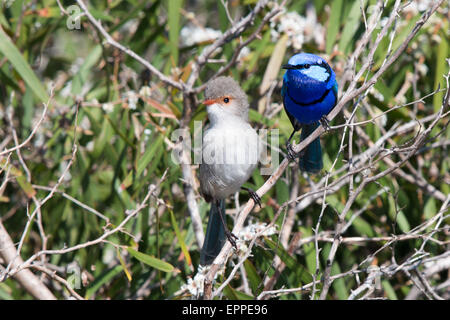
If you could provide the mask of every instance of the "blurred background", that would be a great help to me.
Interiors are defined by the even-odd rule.
[[[67,280],[81,297],[91,299],[187,299],[194,293],[187,287],[198,272],[199,248],[188,209],[181,166],[171,160],[173,130],[179,128],[184,109],[183,92],[164,83],[135,59],[107,43],[74,1],[31,1],[11,0],[0,3],[0,150],[7,150],[31,137],[25,147],[0,155],[0,220],[25,260],[44,249],[56,250],[81,245],[79,249],[60,254],[42,254],[34,260]],[[350,223],[343,237],[364,239],[341,244],[332,266],[332,275],[409,260],[420,247],[430,257],[444,254],[449,248],[448,222],[449,166],[448,147],[450,136],[448,116],[433,129],[431,136],[440,135],[404,165],[402,174],[389,174],[366,186],[358,196],[347,217]],[[330,1],[286,1],[282,11],[262,26],[258,36],[241,50],[235,64],[224,73],[238,80],[248,95],[251,106],[250,120],[257,129],[279,129],[281,152],[292,128],[283,109],[280,90],[283,72],[279,66],[296,52],[303,51],[321,55],[331,64],[340,82],[349,59],[354,51],[378,2],[374,0]],[[253,11],[257,1],[203,1],[183,0],[165,1],[110,0],[88,2],[89,11],[115,40],[141,56],[168,77],[186,82],[191,74],[194,59],[241,18]],[[311,239],[322,209],[322,195],[307,205],[286,205],[287,201],[315,189],[327,171],[337,172],[333,179],[341,178],[347,171],[339,171],[349,160],[348,147],[339,153],[344,127],[322,135],[325,171],[315,176],[301,175],[293,164],[262,198],[263,206],[254,208],[247,223],[270,223],[280,208],[285,208],[275,221],[277,230],[282,229],[289,208],[295,217],[289,239],[296,236],[306,240],[299,245],[281,248],[274,245],[280,240],[276,232],[259,239],[236,276],[225,288],[222,297],[232,299],[254,299],[262,292],[268,279],[273,277],[275,256],[285,264],[284,270],[275,280],[272,289],[301,287],[322,274],[332,241],[320,241],[320,254]],[[352,154],[361,154],[391,128],[436,114],[441,108],[449,69],[449,5],[445,2],[420,30],[407,49],[358,102],[362,106],[355,112],[355,122],[379,117],[361,127],[366,135],[354,134]],[[381,68],[388,53],[397,49],[433,1],[402,1],[402,11],[376,49],[371,69],[359,81],[359,85]],[[210,56],[193,86],[201,86],[231,59],[237,47],[257,30],[266,14],[278,4],[270,1],[240,36],[229,39]],[[327,195],[320,227],[321,237],[332,239],[337,218],[349,197],[349,187],[345,186]],[[400,272],[391,277],[379,277],[372,298],[405,299],[415,286],[408,274]],[[328,294],[328,299],[346,299],[367,275],[363,273],[360,279],[351,274],[336,278]],[[34,298],[14,278],[6,276],[0,284],[0,299],[29,299]],[[394,1],[386,1],[377,28],[354,68],[360,68],[392,11]],[[58,299],[73,296],[64,284],[31,267]],[[423,228],[420,235],[396,241],[369,239],[412,234],[414,228],[441,213],[438,229]],[[428,280],[432,288],[447,283],[438,293],[448,298],[448,269],[443,269]],[[419,129],[395,135],[384,147],[409,144]],[[205,105],[195,104],[187,124],[193,134],[194,120],[206,121]],[[238,199],[230,199],[227,208],[230,225],[238,203],[242,208],[249,196],[243,192]],[[195,199],[205,228],[209,206],[194,188]],[[256,170],[247,185],[256,191],[268,177]],[[282,295],[276,299],[310,299],[311,292],[307,290]],[[82,245],[119,226],[119,230],[92,245]],[[374,174],[389,168],[389,163],[380,161],[375,164]],[[141,212],[120,227],[129,213],[137,209]],[[232,270],[231,266],[215,280],[220,284]],[[330,125],[344,124],[345,119],[342,112]],[[153,191],[144,208],[139,207],[151,187]],[[5,271],[8,262],[0,257],[1,271]],[[422,248],[425,234],[432,238]],[[295,196],[291,193],[294,182],[298,185]],[[405,106],[383,114],[393,106]],[[200,101],[204,94],[200,92],[194,96]],[[397,162],[401,155],[394,154],[391,158]]]

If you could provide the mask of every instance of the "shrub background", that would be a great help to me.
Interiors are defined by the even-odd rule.
[[[29,267],[58,299],[73,296],[66,284],[71,283],[80,297],[91,299],[174,299],[190,297],[181,287],[197,274],[199,250],[187,204],[185,182],[180,165],[171,162],[172,132],[184,122],[185,103],[182,91],[169,86],[133,58],[105,42],[104,38],[85,16],[75,19],[82,9],[68,1],[24,1],[3,1],[0,21],[0,151],[15,147],[14,134],[21,143],[37,128],[28,144],[0,156],[0,221],[16,245],[21,244],[21,257],[25,260],[43,249],[57,250],[84,244],[119,226],[132,210],[140,211],[122,227],[98,243],[62,254],[42,254]],[[326,299],[346,299],[368,278],[370,266],[388,266],[418,259],[415,270],[382,275],[372,282],[367,298],[405,299],[417,286],[421,288],[414,298],[448,298],[449,198],[449,105],[443,109],[446,114],[433,129],[427,141],[402,168],[364,187],[345,218],[352,223],[342,236],[356,241],[342,242],[331,267],[331,275],[349,273],[334,280]],[[247,45],[234,65],[225,72],[239,81],[248,95],[251,106],[250,119],[257,128],[280,129],[281,151],[292,127],[281,106],[280,88],[283,71],[278,65],[299,50],[322,55],[329,61],[341,82],[349,58],[366,30],[365,25],[377,1],[301,1],[287,1],[282,15],[263,25],[257,37]],[[292,165],[262,198],[263,207],[254,209],[248,221],[270,223],[282,206],[281,213],[274,222],[282,230],[291,209],[295,218],[288,238],[312,239],[320,215],[320,254],[313,240],[283,250],[272,245],[279,242],[278,234],[259,238],[250,256],[223,292],[223,298],[246,299],[257,297],[264,290],[264,281],[274,276],[274,261],[280,259],[286,266],[275,282],[273,289],[301,287],[323,276],[338,216],[349,199],[349,185],[327,194],[324,211],[321,197],[305,207],[285,203],[314,189],[330,169],[337,173],[330,181],[343,176],[347,170],[339,171],[349,160],[348,135],[340,152],[344,127],[322,135],[325,171],[316,176],[305,177]],[[230,17],[245,17],[255,6],[256,1],[158,1],[119,0],[90,2],[89,10],[115,40],[139,54],[165,75],[185,82],[191,73],[193,59],[232,25],[223,4],[228,6]],[[376,120],[360,125],[366,136],[354,131],[351,144],[353,156],[360,154],[394,127],[436,114],[441,108],[448,85],[444,76],[449,74],[449,6],[444,2],[412,40],[407,49],[371,88],[344,108],[351,113],[357,104],[354,122],[361,122],[379,116]],[[403,10],[376,50],[370,71],[357,81],[359,85],[379,70],[387,56],[400,46],[432,1],[405,1]],[[194,86],[200,86],[231,59],[239,43],[252,35],[275,3],[269,3],[239,37],[229,39],[201,70]],[[0,299],[29,299],[34,297],[6,272],[8,262],[0,254]],[[418,136],[418,128],[394,135],[379,150],[407,147]],[[387,1],[379,25],[355,66],[358,71],[393,8],[395,1]],[[447,267],[429,277],[416,275],[427,271],[420,261],[437,256]],[[194,120],[206,121],[205,106],[195,103],[187,125],[192,133]],[[311,287],[301,291],[283,294],[276,299],[311,299]],[[205,227],[209,207],[194,188],[195,198]],[[256,170],[247,185],[256,190],[268,179]],[[389,168],[389,163],[380,160],[374,164],[372,175]],[[197,42],[195,31],[199,29],[214,39]],[[440,225],[430,224],[416,234],[413,229],[437,217]],[[38,266],[56,272],[66,283],[52,278]],[[330,123],[337,126],[345,123],[347,117],[342,113]],[[227,208],[232,217],[236,212],[234,199],[230,199]],[[231,263],[217,283],[224,281],[232,269]],[[359,173],[353,176],[354,190],[362,179]],[[243,193],[238,197],[241,208],[249,198]],[[404,153],[394,153],[388,158],[398,162]],[[319,297],[321,286],[318,282],[314,298]],[[269,60],[278,66],[268,71]],[[150,186],[153,191],[144,204]],[[199,102],[203,96],[201,92],[195,95]],[[35,212],[31,222],[26,216]],[[347,89],[340,86],[340,95]]]

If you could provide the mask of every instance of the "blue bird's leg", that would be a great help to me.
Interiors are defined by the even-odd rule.
[[[330,130],[330,126],[329,121],[326,115],[323,115],[319,120],[320,124],[324,127],[325,131],[329,131]]]
[[[286,144],[287,154],[289,161],[296,161],[294,160],[298,157],[301,157],[303,153],[303,151],[301,151],[298,153],[296,153],[293,149],[292,145],[290,142],[293,136],[297,130],[294,129],[294,130],[290,136]]]
[[[249,194],[252,199],[254,200],[255,204],[259,205],[260,208],[262,208],[261,203],[261,199],[259,195],[253,190],[251,188],[243,187],[241,188],[245,190],[249,193]]]

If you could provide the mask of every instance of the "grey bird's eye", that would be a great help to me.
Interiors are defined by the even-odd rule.
[[[229,98],[227,97],[226,97],[222,100],[226,103],[230,102],[229,101]]]

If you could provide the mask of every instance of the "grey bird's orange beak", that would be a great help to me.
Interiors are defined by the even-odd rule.
[[[203,101],[203,105],[204,104],[207,106],[211,105],[215,103],[216,103],[216,99],[207,99]]]

